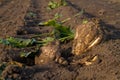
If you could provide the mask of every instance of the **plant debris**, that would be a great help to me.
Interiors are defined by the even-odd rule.
[[[67,4],[68,3],[64,0],[60,0],[60,2],[50,1],[49,1],[47,9],[51,10],[57,8],[61,6],[66,6]]]

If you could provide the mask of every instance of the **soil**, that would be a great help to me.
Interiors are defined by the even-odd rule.
[[[51,0],[0,0],[0,38],[14,37],[23,38],[31,38],[37,34],[41,34],[47,32],[48,32],[52,29],[47,26],[45,27],[36,25],[40,22],[43,22],[53,18],[56,13],[58,13],[62,14],[62,17],[57,20],[60,21],[70,17],[74,15],[84,9],[84,13],[79,16],[75,17],[74,17],[70,20],[64,23],[64,25],[70,26],[73,30],[77,27],[76,26],[81,24],[84,19],[95,18],[101,19],[101,24],[104,28],[105,38],[106,39],[99,44],[99,45],[95,46],[90,50],[79,56],[76,56],[70,55],[72,50],[72,41],[69,42],[64,44],[61,44],[61,55],[69,62],[74,59],[75,60],[81,59],[86,57],[87,56],[98,56],[98,61],[97,61],[90,65],[72,64],[61,65],[61,64],[54,62],[54,61],[44,65],[36,64],[35,65],[34,57],[22,58],[21,59],[19,51],[20,52],[24,50],[25,51],[29,51],[33,49],[33,51],[35,47],[31,47],[23,49],[15,48],[8,46],[7,46],[0,44],[0,63],[14,61],[16,61],[24,65],[23,67],[16,65],[8,65],[4,70],[2,74],[2,75],[6,80],[10,79],[15,80],[120,80],[120,46],[120,14],[120,0],[66,0],[68,4],[67,6],[62,6],[57,8],[50,11],[47,10],[48,2]],[[30,13],[34,13],[34,15],[30,16]]]

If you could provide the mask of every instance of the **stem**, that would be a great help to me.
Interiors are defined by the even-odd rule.
[[[50,36],[54,34],[52,32],[50,33],[39,34],[32,37],[33,38],[44,36]]]
[[[74,35],[72,35],[70,36],[65,37],[58,39],[61,41],[69,40],[74,38]]]
[[[70,17],[60,22],[63,23],[64,23],[72,19],[73,18],[78,16],[84,13],[84,12],[83,8],[79,13],[76,14],[72,17]]]

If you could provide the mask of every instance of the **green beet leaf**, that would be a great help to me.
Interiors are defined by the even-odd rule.
[[[74,32],[68,27],[62,25],[62,23],[57,22],[57,21],[53,19],[48,21],[47,22],[41,23],[39,25],[50,26],[54,28],[54,30],[53,30],[55,38],[58,39],[63,42],[63,41],[68,40],[70,40],[74,38]]]

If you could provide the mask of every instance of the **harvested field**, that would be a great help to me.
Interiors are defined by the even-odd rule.
[[[68,26],[74,33],[76,30],[77,26],[92,20],[93,19],[100,21],[95,23],[96,26],[96,24],[102,27],[102,29],[101,27],[102,32],[98,34],[96,30],[100,31],[100,30],[92,28],[89,29],[89,25],[88,24],[88,28],[83,28],[85,27],[81,26],[82,29],[87,31],[81,31],[80,37],[81,36],[83,42],[85,41],[87,42],[83,49],[82,54],[78,55],[74,55],[72,52],[74,40],[73,38],[72,40],[70,35],[70,40],[63,42],[58,41],[58,43],[52,44],[49,45],[44,47],[44,45],[38,47],[36,44],[32,44],[26,47],[27,46],[19,48],[18,49],[18,44],[17,47],[8,45],[0,44],[0,80],[120,80],[120,0],[64,0],[66,4],[65,5],[61,4],[60,6],[56,7],[53,8],[55,9],[50,8],[49,5],[48,5],[51,0],[0,0],[0,39],[5,39],[9,38],[10,37],[14,37],[20,39],[29,39],[42,40],[47,37],[48,37],[49,34],[47,35],[43,35],[46,33],[50,33],[54,29],[48,25],[41,25],[41,23],[51,20],[56,17],[57,17],[56,21],[61,22],[65,22],[61,25]],[[90,43],[90,41],[94,41],[94,35],[98,37],[102,35],[102,38],[99,43],[89,49]],[[34,53],[34,56],[21,57],[21,52],[30,53]],[[46,52],[47,48],[48,48],[48,53],[50,50],[54,50],[50,52],[52,53],[47,54]],[[53,2],[61,3],[60,2],[60,0],[53,0]],[[92,36],[88,38],[86,37],[89,32]],[[43,64],[40,63],[44,61],[45,59],[47,63]],[[57,39],[61,40],[62,39],[57,36]],[[86,39],[92,38],[90,39],[92,40],[86,40]],[[40,56],[41,53],[45,53],[44,54]],[[89,31],[93,29],[93,32]],[[39,57],[41,62],[39,63]],[[10,43],[6,43],[4,44],[8,44]],[[46,50],[42,50],[45,48]],[[47,9],[49,8],[52,10]],[[55,47],[56,45],[57,44],[57,47]]]

